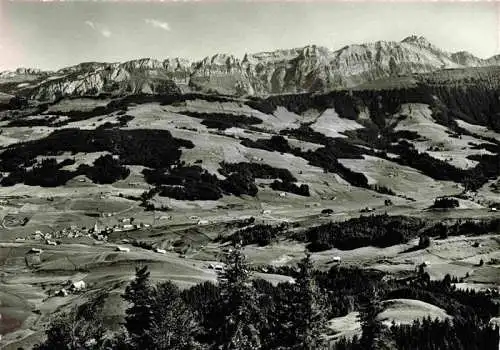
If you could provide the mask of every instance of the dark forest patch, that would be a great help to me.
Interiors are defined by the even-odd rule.
[[[167,167],[178,162],[181,155],[180,147],[193,148],[193,144],[188,141],[173,138],[168,131],[158,130],[139,130],[101,129],[92,130],[64,129],[54,132],[45,138],[10,146],[4,152],[0,153],[0,169],[10,175],[2,179],[2,186],[8,186],[17,183],[54,187],[65,184],[69,179],[81,174],[85,174],[98,183],[110,183],[128,176],[129,172],[123,165],[141,165],[149,167]],[[117,156],[119,160],[107,156],[99,158],[92,167],[84,166],[73,172],[60,169],[67,164],[67,161],[58,164],[54,159],[43,160],[41,164],[36,164],[36,156],[54,156],[69,152],[74,154],[80,152],[89,153],[106,151]]]
[[[76,153],[80,152],[89,153],[106,151],[119,156],[123,164],[132,165],[141,165],[155,168],[169,166],[177,162],[181,155],[180,147],[191,148],[195,146],[189,141],[174,138],[167,130],[144,130],[140,129],[132,130],[109,129],[95,130],[64,129],[55,131],[45,138],[9,146],[0,156],[0,170],[5,171],[12,171],[21,166],[29,165],[38,156],[50,156],[57,155],[67,152]]]
[[[273,152],[275,151],[285,153],[292,153],[293,150],[286,139],[282,136],[274,135],[269,139],[259,139],[255,140],[247,139],[243,139],[241,142],[242,145],[246,147],[266,150],[267,151]]]
[[[215,200],[219,199],[225,194],[232,194],[238,196],[245,195],[255,196],[258,191],[257,187],[254,182],[255,178],[246,172],[240,172],[232,173],[223,180],[219,180],[215,175],[211,174],[206,170],[196,165],[189,166],[179,165],[169,169],[144,169],[143,173],[147,182],[156,186],[154,192],[149,194],[146,199],[152,198],[155,193],[161,196],[173,198],[181,200]]]
[[[429,208],[436,209],[451,209],[459,207],[459,202],[456,198],[448,197],[441,197],[435,199],[433,205]]]
[[[312,251],[320,251],[329,249],[333,247],[344,250],[354,249],[370,245],[380,247],[386,247],[406,242],[411,239],[417,236],[419,231],[424,227],[424,222],[419,219],[415,218],[400,216],[376,215],[371,215],[351,219],[344,222],[332,222],[311,228],[304,232],[297,234],[296,238],[303,241],[309,242],[308,249]]]
[[[224,130],[233,127],[237,127],[244,128],[249,126],[258,124],[262,123],[262,120],[256,117],[252,116],[241,115],[221,113],[203,113],[187,111],[183,111],[178,113],[199,119],[203,119],[201,123],[209,128]]]
[[[225,162],[221,164],[220,174],[224,175],[228,175],[234,172],[249,172],[254,178],[271,179],[280,179],[287,182],[295,182],[297,179],[292,175],[288,169],[276,168],[271,166],[267,164],[251,163],[242,162],[238,163],[225,163]]]
[[[283,181],[275,180],[270,186],[273,190],[278,191],[282,191],[291,193],[296,194],[302,196],[310,196],[309,186],[306,184],[302,184],[299,186],[294,183]]]

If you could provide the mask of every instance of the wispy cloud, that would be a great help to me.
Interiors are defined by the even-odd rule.
[[[108,28],[100,24],[88,20],[84,22],[86,23],[85,24],[94,30],[98,32],[103,36],[107,38],[111,37],[112,33]]]
[[[93,29],[95,29],[95,25],[94,22],[88,20],[84,22],[86,23],[85,24]]]
[[[161,29],[166,31],[170,31],[171,29],[169,23],[167,22],[154,19],[145,19],[145,23],[152,26],[152,27]]]

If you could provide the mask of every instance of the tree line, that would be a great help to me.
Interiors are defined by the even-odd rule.
[[[445,239],[449,236],[468,235],[478,236],[500,231],[500,219],[496,218],[478,219],[452,219],[448,221],[429,222],[416,217],[402,216],[393,216],[386,214],[380,215],[365,215],[344,221],[332,222],[299,230],[292,230],[288,224],[272,225],[257,224],[238,229],[229,235],[218,238],[222,242],[240,243],[243,245],[256,244],[260,246],[265,246],[276,242],[281,238],[292,239],[307,243],[307,249],[312,252],[327,250],[333,248],[348,250],[367,246],[386,247],[406,243],[410,240],[419,237],[418,245],[408,250],[426,249],[430,244],[432,239]]]
[[[102,309],[107,295],[102,291],[89,302],[55,318],[47,328],[45,341],[35,346],[35,350],[118,349],[186,349],[251,350],[270,349],[288,350],[317,349],[439,349],[488,350],[497,348],[499,328],[488,326],[489,319],[497,314],[498,306],[494,301],[499,296],[478,292],[457,290],[448,274],[443,281],[430,281],[428,274],[421,270],[409,281],[387,280],[382,272],[337,266],[325,272],[315,270],[310,256],[306,255],[290,273],[294,275],[294,283],[280,283],[275,286],[263,280],[252,278],[252,269],[239,245],[235,245],[225,256],[226,267],[218,276],[218,284],[206,282],[181,291],[171,281],[152,284],[147,266],[137,268],[135,277],[126,287],[122,297],[127,306],[121,329],[108,331]],[[382,309],[382,299],[407,297],[427,301],[443,308],[453,317],[452,321],[422,319],[410,325],[385,325],[376,317]],[[329,341],[328,319],[345,315],[353,311],[360,311],[362,333],[352,338]]]

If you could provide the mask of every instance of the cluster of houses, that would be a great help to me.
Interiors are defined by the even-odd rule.
[[[210,221],[205,219],[201,219],[199,216],[193,215],[191,216],[189,216],[189,220],[195,220],[197,223],[197,225],[207,225],[211,223]],[[171,220],[171,217],[170,218]]]
[[[28,236],[27,239],[35,240],[44,242],[45,244],[54,246],[59,244],[60,243],[56,240],[63,237],[78,237],[76,232],[71,231],[67,232],[66,230],[63,230],[51,233],[42,233],[41,231],[37,230],[32,235]],[[26,240],[26,238],[20,238],[16,238],[16,241],[22,241]]]
[[[142,223],[133,223],[135,218],[124,218],[119,220],[119,224],[116,224],[112,226],[106,226],[102,229],[99,228],[97,223],[97,221],[92,230],[88,230],[90,234],[99,235],[99,234],[104,235],[108,235],[113,232],[123,232],[150,228],[151,226],[150,224]]]
[[[61,242],[59,240],[63,238],[73,238],[86,237],[93,238],[99,241],[107,241],[107,236],[113,232],[122,232],[150,228],[151,224],[139,223],[131,223],[135,220],[132,218],[120,219],[120,223],[111,227],[107,226],[100,228],[97,222],[91,229],[71,227],[48,233],[44,233],[39,230],[36,231],[32,234],[25,238],[16,238],[16,241],[24,241],[27,239],[32,240],[41,241],[48,245],[57,245]]]
[[[86,289],[87,288],[87,284],[82,280],[74,282],[70,280],[65,283],[64,287],[58,290],[53,294],[56,296],[65,297],[69,295],[70,294],[74,294],[82,291]]]

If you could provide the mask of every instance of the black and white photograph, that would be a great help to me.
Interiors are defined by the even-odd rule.
[[[500,346],[500,1],[229,0],[0,0],[0,350],[498,350]]]

